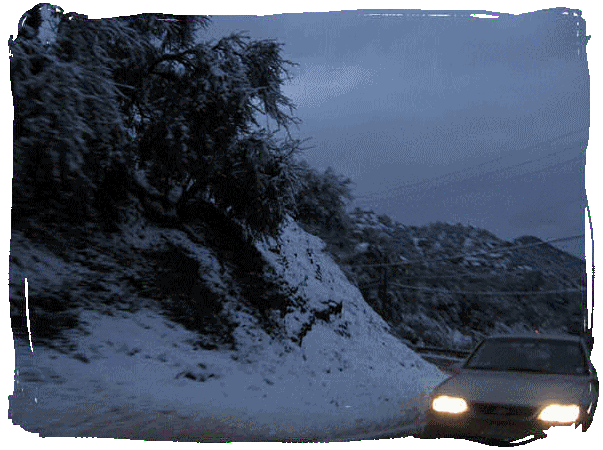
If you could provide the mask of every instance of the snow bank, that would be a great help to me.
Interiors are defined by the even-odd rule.
[[[386,324],[364,301],[359,291],[348,283],[340,269],[321,249],[325,246],[320,239],[306,233],[290,220],[279,240],[258,244],[258,248],[284,283],[298,288],[297,295],[303,304],[283,317],[285,336],[281,339],[271,338],[241,311],[232,314],[238,319],[237,351],[194,350],[195,334],[150,309],[106,315],[86,310],[79,316],[86,332],[74,330],[68,333],[77,347],[80,360],[47,348],[37,348],[31,353],[27,343],[18,343],[15,391],[10,403],[14,421],[28,430],[48,436],[114,436],[150,439],[210,440],[236,438],[329,439],[398,426],[414,421],[425,404],[426,394],[445,376],[388,333]],[[183,233],[160,231],[148,226],[143,228],[130,228],[129,243],[142,247],[159,245],[165,239],[184,248],[206,268],[212,258],[208,249],[193,245]],[[286,337],[298,334],[302,325],[306,327],[301,343],[293,344]],[[320,313],[330,308],[330,315]]]

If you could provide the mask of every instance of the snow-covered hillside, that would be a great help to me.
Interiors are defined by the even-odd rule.
[[[116,252],[131,255],[172,244],[199,262],[199,278],[220,294],[233,329],[234,346],[209,350],[198,345],[199,335],[168,319],[153,305],[132,309],[79,307],[79,325],[65,333],[69,344],[56,345],[55,349],[35,345],[31,353],[27,340],[17,339],[15,392],[10,401],[13,422],[27,430],[46,436],[114,436],[151,439],[216,440],[234,438],[298,438],[319,439],[355,437],[387,427],[400,428],[413,421],[425,406],[425,395],[445,376],[388,333],[388,326],[366,303],[357,289],[350,285],[338,266],[323,251],[323,241],[302,231],[292,220],[287,223],[279,240],[256,244],[268,264],[273,278],[297,293],[293,301],[281,315],[273,311],[272,323],[279,324],[278,332],[269,334],[238,295],[236,281],[229,276],[230,264],[219,261],[212,249],[193,242],[185,232],[145,225],[139,217],[132,217],[109,245]],[[11,269],[12,296],[20,279],[29,278],[29,302],[36,302],[36,296],[76,279],[92,281],[103,278],[105,292],[111,284],[113,295],[129,295],[124,283],[115,278],[136,272],[137,262],[118,262],[106,247],[89,247],[85,256],[103,264],[103,277],[98,278],[98,269],[74,257],[69,263],[36,245],[18,232],[13,234]]]
[[[340,266],[349,280],[360,289],[366,301],[391,327],[397,336],[416,345],[470,349],[484,337],[492,333],[547,331],[578,333],[583,325],[582,291],[586,289],[585,262],[536,238],[527,236],[511,242],[500,239],[489,231],[459,224],[435,223],[422,226],[407,226],[370,211],[357,209],[349,214],[350,221],[347,229],[335,234],[326,229],[317,227],[313,232],[325,240],[328,252]],[[383,263],[387,264],[385,285]]]

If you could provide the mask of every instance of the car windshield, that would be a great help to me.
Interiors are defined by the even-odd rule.
[[[511,339],[488,339],[483,342],[470,357],[464,367],[470,369],[529,372],[574,375],[581,375],[586,374],[588,370],[585,356],[580,345],[576,342],[560,340]]]

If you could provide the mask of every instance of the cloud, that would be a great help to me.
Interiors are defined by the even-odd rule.
[[[315,108],[332,99],[352,91],[362,85],[373,84],[373,75],[372,71],[359,65],[335,67],[330,67],[323,65],[308,65],[302,72],[289,83],[282,88],[284,92],[298,107],[307,108]]]

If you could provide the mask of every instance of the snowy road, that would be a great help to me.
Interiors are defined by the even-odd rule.
[[[288,433],[280,427],[265,424],[267,417],[259,425],[250,419],[234,414],[230,418],[222,412],[222,417],[205,417],[201,415],[189,415],[167,408],[158,409],[148,405],[124,402],[120,405],[110,405],[102,400],[91,402],[75,393],[68,395],[63,394],[54,399],[48,395],[53,390],[50,386],[46,389],[22,390],[11,401],[12,419],[28,431],[47,437],[65,437],[74,436],[108,438],[115,437],[138,440],[185,441],[209,442],[246,441],[341,441],[394,438],[412,435],[419,431],[419,419],[401,423],[397,418],[375,423],[358,421],[354,427],[348,423],[339,428],[332,426]],[[56,402],[52,400],[58,400],[69,406],[57,411]],[[283,423],[283,417],[274,417],[273,423]]]
[[[375,439],[389,439],[409,436],[413,436],[419,433],[421,426],[419,418],[417,416],[413,421],[400,424],[401,423],[385,422],[375,426],[373,426],[369,429],[364,429],[360,427],[348,431],[345,437],[335,437],[332,441],[368,440]]]
[[[209,352],[190,352],[181,343],[177,349],[173,344],[182,341],[174,329],[166,336],[159,320],[137,315],[138,328],[131,320],[103,317],[89,341],[99,354],[111,359],[99,357],[86,363],[54,351],[35,349],[33,354],[25,344],[16,345],[17,363],[14,392],[9,398],[9,415],[15,425],[46,437],[72,436],[203,442],[241,442],[264,441],[330,442],[354,440],[394,438],[411,435],[418,430],[417,418],[423,406],[424,396],[420,386],[437,384],[441,377],[437,372],[430,375],[431,381],[418,383],[414,378],[427,373],[410,370],[408,379],[370,379],[371,372],[335,371],[313,375],[320,368],[314,363],[303,369],[304,362],[295,358],[278,368],[273,366],[271,374],[260,374],[271,360],[262,356],[260,365],[240,365],[228,356]],[[209,370],[217,376],[201,383],[184,378],[174,379],[174,375],[201,359]],[[117,341],[116,328],[126,329],[132,333]],[[163,364],[146,358],[152,355],[160,357],[166,354]],[[132,342],[136,342],[140,351],[130,357]],[[90,348],[85,337],[78,341],[83,348]],[[403,380],[408,388],[394,388]],[[157,336],[165,336],[170,341],[163,343]],[[300,376],[302,370],[309,370],[311,375]],[[332,398],[339,400],[339,407],[328,399]],[[265,382],[270,377],[274,384]]]

